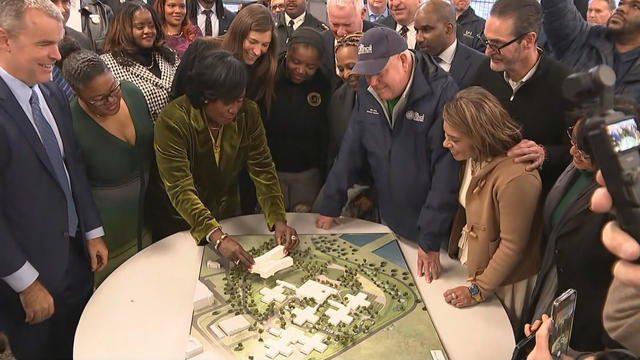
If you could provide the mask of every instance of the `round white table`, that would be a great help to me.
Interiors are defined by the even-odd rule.
[[[191,326],[195,285],[198,278],[203,248],[196,246],[188,231],[173,235],[150,246],[131,258],[112,273],[95,292],[84,310],[75,335],[74,356],[75,360],[184,359],[186,346]],[[446,303],[441,295],[445,290],[465,283],[466,271],[460,263],[452,260],[445,254],[440,255],[444,271],[439,279],[429,284],[416,276],[417,244],[400,241],[400,247],[408,262],[422,296],[450,360],[494,360],[509,359],[516,343],[506,314],[498,300],[494,298],[484,303],[465,309],[457,309]],[[386,226],[361,220],[349,219],[327,231],[315,228],[315,214],[287,214],[288,223],[301,234],[344,233],[386,233],[391,231]],[[251,215],[227,219],[221,223],[225,231],[233,235],[268,234],[263,215]]]

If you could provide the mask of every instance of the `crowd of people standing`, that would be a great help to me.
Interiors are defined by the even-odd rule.
[[[586,111],[562,95],[563,80],[571,73],[606,64],[615,70],[616,110],[637,117],[640,93],[640,1],[622,0],[617,6],[606,0],[496,0],[486,20],[476,15],[468,0],[369,0],[328,0],[326,25],[310,13],[304,0],[250,4],[233,14],[220,0],[90,1],[82,11],[92,23],[77,29],[68,28],[69,0],[0,0],[0,289],[0,326],[18,359],[71,359],[74,330],[90,294],[122,263],[153,242],[187,229],[198,245],[209,245],[232,262],[250,269],[254,258],[220,226],[220,220],[244,214],[263,213],[268,227],[287,252],[298,244],[298,234],[286,221],[286,212],[316,212],[318,228],[329,229],[344,215],[382,222],[399,237],[418,244],[418,273],[428,283],[440,278],[442,249],[467,267],[468,281],[446,291],[442,300],[458,308],[473,306],[495,296],[504,306],[517,338],[524,337],[523,326],[543,317],[555,297],[571,287],[580,293],[571,345],[573,354],[623,347],[640,354],[638,339],[611,314],[607,294],[614,279],[609,271],[617,259],[600,243],[600,229],[613,217],[591,211],[589,200],[598,187],[593,149],[583,140]],[[628,306],[640,311],[640,298]]]

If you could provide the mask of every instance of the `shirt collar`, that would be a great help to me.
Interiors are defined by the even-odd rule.
[[[198,14],[203,14],[203,11],[206,10],[200,3],[198,0]],[[217,7],[213,6],[208,10],[210,10],[212,11],[212,15],[216,16],[216,8]]]
[[[452,62],[456,52],[457,43],[457,39],[454,39],[454,42],[447,48],[443,51],[438,56],[442,61],[448,64],[452,64]]]
[[[506,71],[504,71],[503,75],[506,82],[510,85],[514,92],[514,93],[521,87],[529,80],[532,78],[538,68],[543,55],[539,50],[539,55],[537,60],[533,67],[527,73],[520,81],[512,81],[509,77]]]
[[[32,90],[39,90],[37,83],[33,88],[29,86],[9,73],[4,69],[0,66],[0,78],[5,81],[10,90],[17,100],[22,104],[27,103],[28,104],[32,94]]]
[[[294,19],[292,19],[285,11],[285,25],[289,26],[288,25],[290,20],[292,20],[295,22],[294,23],[293,27],[296,29],[303,23],[306,15],[306,11],[301,14],[301,15]]]
[[[409,23],[411,24],[406,25],[409,31],[410,32],[414,32],[416,31],[414,26],[414,22]],[[402,24],[396,23],[396,31],[399,32],[403,26]]]
[[[369,17],[372,18],[378,19],[382,17],[386,17],[389,15],[389,11],[388,7],[385,7],[385,10],[379,15],[377,15],[371,11],[371,7],[370,9],[368,2],[367,4],[367,9]]]

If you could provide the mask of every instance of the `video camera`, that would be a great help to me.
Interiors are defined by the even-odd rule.
[[[569,99],[581,105],[587,116],[583,123],[584,137],[577,140],[588,143],[605,180],[616,211],[616,217],[620,227],[632,236],[640,243],[640,133],[638,129],[638,119],[614,110],[614,88],[616,77],[614,72],[609,66],[599,65],[586,72],[571,74],[565,81],[563,85],[563,94]]]

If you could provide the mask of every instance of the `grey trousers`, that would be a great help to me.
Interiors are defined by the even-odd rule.
[[[286,211],[293,211],[305,209],[305,212],[309,212],[323,184],[319,169],[311,169],[305,171],[293,173],[291,172],[277,172],[281,188],[283,194],[285,207]]]

